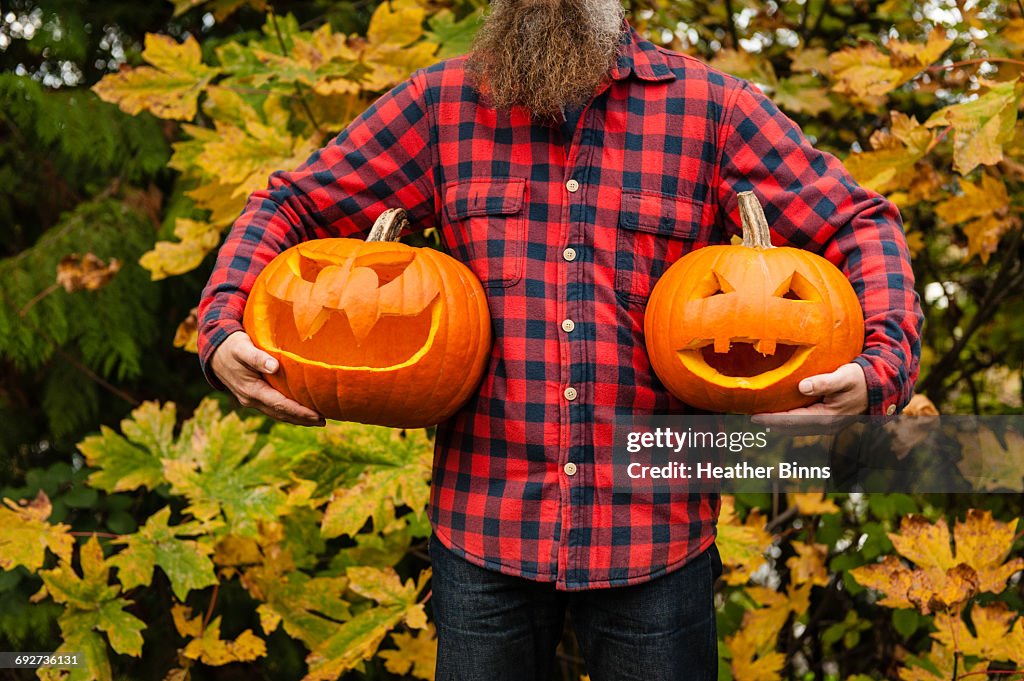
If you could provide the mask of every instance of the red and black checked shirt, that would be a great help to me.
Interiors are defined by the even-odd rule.
[[[524,110],[503,114],[480,104],[458,57],[420,71],[379,99],[348,128],[294,171],[273,173],[265,190],[254,192],[221,249],[200,306],[200,357],[208,379],[210,354],[227,335],[239,329],[246,297],[259,270],[280,251],[307,238],[365,236],[377,215],[390,206],[408,210],[414,230],[436,225],[450,254],[472,267],[487,291],[495,341],[483,383],[469,403],[437,432],[430,515],[434,531],[442,542],[476,564],[571,590],[642,582],[679,567],[713,543],[719,504],[717,495],[634,498],[612,491],[610,468],[611,427],[617,415],[686,413],[653,375],[643,339],[644,305],[655,282],[670,264],[692,249],[725,242],[740,229],[736,193],[752,189],[764,205],[774,242],[817,251],[849,275],[866,315],[865,351],[857,360],[866,373],[872,414],[898,411],[909,399],[918,368],[920,311],[898,210],[884,198],[857,185],[835,157],[814,149],[795,124],[756,88],[691,58],[653,46],[629,29],[607,86],[598,91],[573,127],[533,124]]]

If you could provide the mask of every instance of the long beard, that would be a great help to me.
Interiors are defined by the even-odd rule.
[[[619,0],[493,0],[491,11],[477,33],[467,64],[467,70],[474,85],[494,107],[503,110],[516,106],[526,107],[538,118],[559,118],[562,110],[582,106],[607,77],[617,51],[622,29],[623,11]]]

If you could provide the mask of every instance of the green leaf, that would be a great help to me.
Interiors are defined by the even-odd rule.
[[[274,453],[272,445],[263,447],[253,456],[257,440],[256,430],[263,419],[242,419],[234,412],[222,417],[215,400],[208,398],[200,404],[192,418],[184,424],[176,445],[178,458],[163,459],[165,479],[171,484],[171,492],[187,497],[189,504],[184,510],[203,522],[223,516],[228,531],[242,536],[256,536],[259,521],[275,521],[286,507],[287,496],[281,489],[287,482],[287,466]]]
[[[141,656],[143,640],[141,633],[145,626],[144,622],[123,610],[132,603],[119,596],[120,587],[109,584],[109,565],[105,560],[97,537],[93,535],[82,547],[80,553],[81,577],[73,568],[70,562],[62,559],[56,569],[38,571],[44,585],[43,593],[48,593],[56,602],[65,604],[66,608],[60,620],[64,642],[59,650],[66,652],[82,651],[93,657],[87,664],[93,665],[96,678],[109,678],[109,664],[106,660],[106,649],[92,632],[96,630],[105,632],[111,645],[117,652],[134,656]]]
[[[918,628],[921,618],[915,610],[909,609],[895,609],[892,614],[892,621],[895,629],[904,639],[908,639]]]
[[[426,34],[427,39],[441,45],[436,57],[443,59],[461,55],[469,51],[482,16],[482,11],[478,9],[468,15],[461,20],[456,21],[454,13],[448,9],[443,9],[429,18],[428,23],[431,31]]]
[[[108,492],[127,491],[142,487],[154,489],[163,482],[162,458],[170,455],[177,408],[173,403],[167,403],[162,407],[155,402],[146,402],[132,412],[131,418],[121,421],[122,436],[106,426],[101,426],[101,434],[87,437],[77,446],[89,465],[99,469],[90,476],[88,482],[92,486]]]
[[[335,451],[325,454],[340,463],[365,463],[355,477],[342,486],[335,487],[325,510],[321,529],[324,536],[329,538],[344,534],[355,535],[369,518],[373,518],[375,528],[379,529],[393,521],[395,506],[406,505],[418,514],[425,508],[428,498],[432,459],[432,447],[423,430],[404,432],[392,429],[356,424],[341,425],[344,435]],[[297,466],[296,475],[302,476],[301,463]]]
[[[214,585],[218,581],[214,573],[214,566],[209,557],[213,550],[209,543],[179,538],[184,535],[194,535],[209,529],[194,522],[172,527],[168,526],[170,507],[166,506],[150,517],[142,528],[135,534],[116,540],[115,543],[125,545],[126,549],[108,560],[110,565],[118,568],[118,577],[125,589],[150,585],[154,567],[158,564],[170,581],[174,595],[183,602],[190,591]]]

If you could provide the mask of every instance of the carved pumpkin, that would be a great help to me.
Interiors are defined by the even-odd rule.
[[[863,347],[864,325],[861,305],[847,278],[827,260],[811,252],[794,248],[772,246],[764,213],[751,191],[739,194],[744,236],[743,245],[710,246],[691,252],[672,265],[658,281],[650,297],[645,316],[646,345],[654,371],[671,393],[690,405],[715,412],[754,413],[782,411],[807,405],[819,398],[802,395],[797,386],[803,378],[832,371],[856,357]]]
[[[447,419],[467,401],[482,377],[491,346],[491,326],[485,295],[480,283],[468,267],[439,251],[393,242],[405,222],[405,211],[390,209],[379,218],[367,241],[336,238],[305,241],[279,254],[260,272],[247,300],[243,323],[254,344],[279,360],[280,370],[266,377],[273,388],[332,419],[408,428],[429,426]]]

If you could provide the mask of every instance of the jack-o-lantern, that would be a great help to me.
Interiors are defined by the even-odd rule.
[[[394,241],[407,219],[402,209],[391,209],[380,216],[367,240],[332,238],[303,242],[279,254],[260,272],[247,300],[243,323],[254,344],[279,360],[280,369],[266,378],[275,389],[329,418],[404,428],[431,426],[448,418],[467,401],[482,377],[491,346],[491,325],[483,286],[467,266],[434,249],[416,248]]]
[[[667,269],[652,291],[645,315],[646,346],[654,371],[671,393],[688,404],[711,411],[733,413],[777,412],[804,406],[819,398],[802,395],[797,386],[803,378],[832,371],[853,359],[862,350],[864,333],[863,310],[847,278],[827,260],[809,251],[787,247],[772,247],[763,209],[751,191],[739,195],[744,244],[709,246],[689,253]]]

